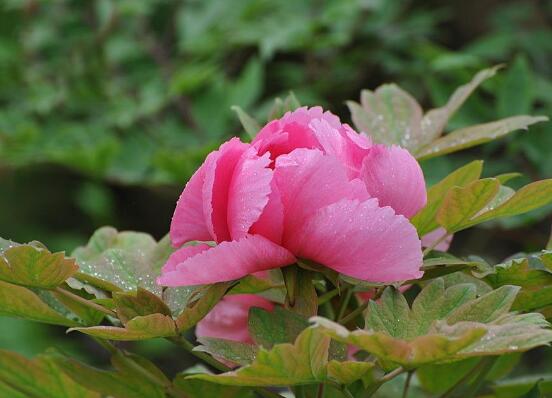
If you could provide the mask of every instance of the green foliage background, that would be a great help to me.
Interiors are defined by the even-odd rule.
[[[260,0],[226,1],[119,0],[77,1],[4,0],[0,5],[0,235],[21,242],[38,239],[52,250],[69,250],[85,242],[95,228],[108,223],[122,229],[146,230],[158,238],[166,233],[176,197],[205,154],[231,135],[245,135],[229,106],[237,105],[264,121],[274,98],[293,90],[303,104],[321,104],[350,122],[345,100],[358,100],[360,90],[393,81],[414,95],[426,108],[442,105],[455,87],[469,80],[476,70],[503,62],[508,67],[483,85],[448,125],[450,129],[518,114],[550,115],[552,110],[552,3],[544,1],[428,1],[370,0],[282,1]],[[552,135],[547,122],[532,127],[529,133],[519,133],[477,149],[423,163],[430,185],[467,160],[486,158],[488,175],[520,170],[525,176],[513,182],[513,186],[552,176]],[[457,235],[453,247],[457,254],[477,253],[492,260],[500,260],[511,252],[540,250],[548,239],[551,207]],[[0,319],[0,346],[33,355],[63,340],[64,349],[85,357],[92,352],[76,348],[76,336],[68,340],[56,330],[23,321]],[[164,342],[142,344],[138,349],[160,359],[170,371],[173,358]]]

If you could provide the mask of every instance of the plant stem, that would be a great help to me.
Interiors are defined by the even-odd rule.
[[[194,345],[182,336],[168,338],[168,340],[181,347],[191,354],[200,359],[214,368],[222,372],[227,372],[232,369],[217,360],[208,354],[203,352],[198,351],[194,351]],[[255,392],[265,398],[283,398],[282,396],[269,390],[261,388],[254,388]]]
[[[94,309],[107,315],[117,318],[117,314],[113,311],[106,308],[92,301],[86,299],[71,292],[60,287],[55,287],[54,291],[67,297],[74,301]]]
[[[414,372],[413,371],[409,371],[406,378],[403,389],[402,398],[407,398],[411,380],[412,377]]]
[[[368,306],[368,301],[362,304],[350,313],[344,317],[340,319],[338,319],[338,323],[343,324],[345,324],[351,320],[362,314],[362,313]]]
[[[344,297],[340,304],[340,306],[338,314],[337,319],[342,319],[344,315],[349,303],[352,296],[353,292],[351,288],[350,288],[346,290],[345,297]]]
[[[341,391],[346,398],[354,398],[354,397],[347,387],[348,386],[343,385],[341,389]]]
[[[317,398],[323,398],[324,396],[324,392],[325,386],[322,382],[321,384],[319,384],[317,395]]]
[[[384,383],[389,381],[401,374],[406,370],[402,367],[400,367],[388,373],[381,378],[381,383]]]
[[[318,305],[320,306],[331,300],[331,299],[339,294],[340,290],[341,289],[336,288],[332,290],[325,293],[318,298]]]

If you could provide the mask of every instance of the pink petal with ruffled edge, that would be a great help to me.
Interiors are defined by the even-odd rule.
[[[175,271],[178,264],[183,262],[190,257],[192,257],[212,247],[208,245],[203,243],[202,244],[187,246],[180,249],[171,254],[164,266],[162,267],[161,274],[165,273]]]
[[[425,183],[423,173],[417,161],[408,151],[397,146],[387,147],[383,145],[374,145],[364,159],[360,175],[361,179],[365,182],[367,190],[372,197],[377,197],[381,206],[391,206],[397,213],[409,218],[416,214],[419,210],[425,206],[427,199]]]
[[[438,240],[444,237],[447,233],[445,229],[440,227],[424,235],[421,239],[423,247],[432,247],[436,250],[446,252],[449,248],[453,238],[453,236],[449,234],[446,238],[434,247],[433,246]]]
[[[240,160],[235,170],[229,189],[228,200],[228,212],[227,219],[231,238],[234,240],[239,239],[247,234],[250,228],[259,218],[269,199],[273,171],[268,167],[271,162],[268,152],[261,157],[257,156],[255,148],[250,147]]]
[[[284,222],[284,210],[279,191],[274,179],[272,179],[271,186],[271,192],[268,199],[268,202],[258,220],[253,225],[250,230],[251,234],[259,234],[269,239],[279,245],[282,241]]]
[[[302,229],[296,231],[290,238],[294,243],[295,248],[294,253],[299,257],[315,261],[346,275],[366,281],[388,283],[419,278],[424,274],[420,271],[423,259],[420,241],[415,228],[405,217],[398,215],[389,207],[379,207],[376,198],[361,202],[354,200],[342,200],[320,210],[308,220]]]
[[[249,309],[253,307],[259,307],[271,312],[275,305],[264,298],[255,295],[247,294],[241,295],[227,295],[210,311],[208,315],[197,324],[195,333],[198,338],[203,337],[219,338],[246,343],[252,343],[252,339],[249,333],[248,324]]]
[[[226,241],[201,253],[187,259],[176,266],[176,270],[162,275],[156,280],[159,285],[172,287],[197,285],[234,280],[253,273],[289,265],[296,261],[295,257],[286,249],[259,235],[248,235],[237,241]]]
[[[358,181],[349,181],[345,168],[335,157],[323,155],[320,150],[297,149],[292,152],[277,159],[274,173],[274,177],[281,195],[284,211],[284,246],[292,248],[294,244],[293,239],[288,238],[290,234],[296,231],[301,231],[306,218],[321,208],[344,198],[359,199],[363,200],[369,197],[364,188]]]
[[[186,185],[179,199],[171,221],[170,232],[170,238],[174,247],[178,247],[187,242],[193,240],[209,240],[213,239],[205,222],[205,218],[203,212],[203,202],[202,189],[205,178],[205,163],[193,175]]]
[[[227,206],[230,186],[235,168],[244,152],[248,149],[249,145],[242,143],[237,137],[232,139],[222,144],[218,151],[215,151],[209,154],[205,163],[205,181],[202,192],[203,198],[203,211],[207,227],[214,239],[218,242],[229,240],[231,239],[227,221],[228,210]]]

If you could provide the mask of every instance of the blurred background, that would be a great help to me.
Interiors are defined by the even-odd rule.
[[[243,0],[237,1],[215,0],[180,1],[164,0],[60,0],[53,2],[26,0],[1,0],[0,9],[0,236],[21,242],[40,240],[52,250],[72,251],[102,225],[149,232],[158,239],[167,232],[174,205],[184,184],[208,152],[232,135],[245,135],[229,106],[238,105],[264,122],[275,97],[284,97],[292,89],[303,105],[321,104],[350,123],[345,101],[359,98],[360,90],[393,81],[414,95],[427,108],[443,105],[455,87],[468,81],[478,69],[505,62],[506,68],[479,89],[449,124],[448,130],[517,114],[552,115],[552,2],[544,0],[422,0]],[[524,174],[511,185],[552,177],[552,129],[549,123],[542,123],[483,147],[423,163],[429,185],[471,159],[486,159],[486,176],[516,170]],[[516,252],[541,250],[549,237],[552,207],[457,234],[451,252],[461,255],[475,253],[494,263]],[[54,344],[81,357],[90,357],[98,347],[81,336],[65,337],[60,329],[0,317],[0,346],[31,356]],[[161,361],[170,372],[184,367],[162,341],[138,345],[138,351]]]

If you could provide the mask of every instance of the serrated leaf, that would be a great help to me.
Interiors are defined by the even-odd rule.
[[[426,364],[458,360],[473,356],[494,355],[511,352],[523,351],[552,341],[552,331],[547,329],[549,325],[540,314],[528,314],[518,315],[508,313],[519,287],[505,286],[477,298],[475,286],[467,284],[455,285],[444,290],[444,280],[436,279],[427,285],[417,297],[410,308],[401,293],[393,288],[387,288],[378,304],[371,302],[367,310],[365,330],[350,331],[336,323],[320,317],[314,317],[315,327],[340,342],[354,345],[376,356],[383,361],[397,364],[410,369]]]
[[[209,313],[212,308],[216,305],[229,290],[233,286],[234,282],[220,282],[212,285],[208,287],[200,298],[182,311],[176,320],[177,327],[180,332],[184,332],[194,326]]]
[[[47,356],[40,355],[32,359],[28,359],[16,353],[3,350],[0,350],[0,382],[4,383],[12,390],[9,395],[1,395],[6,397],[15,398],[23,397],[26,398],[58,398],[67,397],[100,398],[99,394],[93,391],[88,390],[84,387],[78,384],[61,372]]]
[[[543,254],[522,258],[517,258],[495,266],[488,272],[480,276],[488,283],[495,288],[507,285],[516,285],[522,288],[517,295],[512,308],[518,311],[530,311],[542,308],[552,304],[552,273],[546,269],[541,262],[542,256],[547,254]]]
[[[235,105],[230,108],[237,114],[239,119],[242,126],[246,132],[251,138],[255,138],[256,134],[259,132],[261,127],[257,121],[252,117],[245,112],[241,107]]]
[[[430,188],[427,194],[428,198],[426,206],[410,220],[416,228],[420,237],[439,227],[436,218],[437,213],[448,191],[455,186],[462,187],[478,179],[482,173],[483,161],[474,161],[456,170],[450,174],[441,181]]]
[[[22,318],[34,321],[65,326],[75,326],[77,323],[66,318],[51,308],[39,298],[39,296],[32,291],[21,286],[11,284],[6,282],[0,281],[0,315]]]
[[[308,328],[300,334],[294,344],[280,344],[275,346],[269,351],[262,348],[258,351],[256,359],[249,365],[233,371],[217,375],[201,374],[189,376],[189,379],[197,379],[225,385],[244,386],[280,386],[297,385],[321,382],[326,379],[326,368],[328,361],[328,351],[330,343],[330,339],[312,328]]]
[[[478,72],[468,84],[458,87],[451,96],[445,106],[429,110],[424,116],[422,122],[422,133],[429,138],[427,142],[430,142],[441,135],[448,121],[456,112],[473,92],[482,82],[496,74],[496,71],[501,67],[500,65],[492,68],[485,69]]]
[[[507,118],[488,123],[471,126],[456,130],[436,140],[415,152],[415,156],[419,161],[440,156],[478,145],[494,140],[514,131],[521,129],[527,129],[530,125],[548,120],[548,118],[543,116],[535,116],[521,115]]]
[[[454,187],[449,190],[437,214],[436,219],[439,224],[446,229],[448,233],[453,233],[459,230],[475,215],[479,212],[497,195],[500,185],[499,181],[493,178],[488,178],[474,181],[463,187]]]
[[[415,99],[395,84],[386,84],[379,87],[374,91],[366,90],[361,91],[361,104],[351,101],[347,102],[355,127],[373,138],[375,142],[388,145],[395,144],[410,150],[415,149],[426,142],[421,132],[422,109]]]
[[[173,250],[167,247],[165,240],[158,244],[149,234],[127,231],[119,232],[111,227],[104,227],[97,230],[90,239],[87,245],[76,249],[71,255],[76,259],[82,274],[87,274],[89,278],[81,278],[93,285],[103,281],[108,283],[97,287],[112,290],[109,285],[114,285],[123,290],[129,291],[136,290],[139,286],[161,296],[161,288],[156,284],[155,279],[159,272],[158,266],[164,256],[159,249]],[[76,276],[81,279],[80,275]]]
[[[275,307],[273,311],[267,311],[261,308],[252,307],[249,311],[248,325],[250,334],[256,344],[268,349],[272,348],[275,344],[290,343],[294,341],[301,332],[310,325],[307,319],[293,312],[284,309],[280,307]]]
[[[240,365],[246,365],[251,363],[255,359],[258,349],[255,345],[223,339],[204,337],[200,337],[196,340],[202,344],[194,348],[194,351],[206,352],[216,357],[220,357]]]
[[[57,353],[52,353],[48,355],[51,361],[69,377],[77,383],[91,390],[96,391],[103,396],[112,396],[118,398],[165,398],[165,394],[164,389],[152,383],[143,377],[137,377],[135,373],[128,370],[120,365],[120,361],[112,360],[115,370],[108,371],[92,367],[76,360]]]
[[[171,316],[171,311],[163,301],[156,295],[142,288],[138,288],[136,292],[117,292],[113,294],[114,301],[117,315],[121,321],[125,324],[129,321],[138,316],[143,316],[160,313],[164,315]]]
[[[77,272],[78,268],[74,260],[66,258],[64,253],[50,253],[48,250],[29,245],[17,245],[6,249],[1,253],[0,260],[0,279],[10,283],[31,287],[50,289],[60,285],[67,279]]]
[[[150,314],[152,315],[139,316],[127,321],[125,327],[105,326],[83,327],[77,327],[69,329],[68,332],[73,331],[77,331],[99,338],[115,340],[128,341],[143,340],[160,337],[168,337],[175,336],[177,332],[176,326],[174,320],[169,316],[158,314]]]

